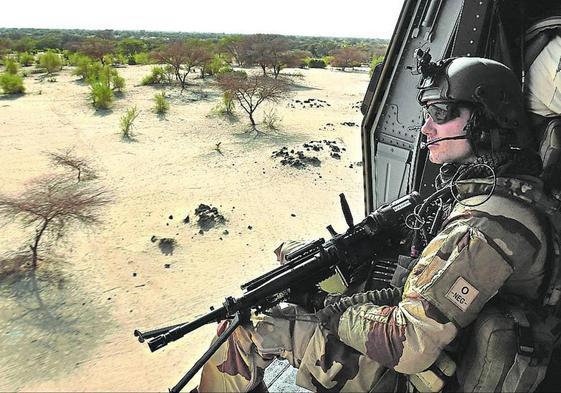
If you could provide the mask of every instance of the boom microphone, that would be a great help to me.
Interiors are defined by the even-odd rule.
[[[425,149],[429,146],[431,145],[442,141],[451,140],[467,139],[467,134],[462,134],[464,135],[459,135],[451,137],[446,137],[438,138],[434,139],[429,142],[421,142],[421,149]]]

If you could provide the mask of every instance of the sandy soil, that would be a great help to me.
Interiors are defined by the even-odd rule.
[[[277,265],[273,251],[282,240],[327,237],[327,223],[341,231],[345,229],[337,194],[345,191],[356,219],[363,217],[363,198],[360,138],[360,114],[356,105],[362,98],[368,82],[368,73],[330,70],[285,70],[304,74],[291,98],[276,105],[276,112],[282,119],[279,131],[269,131],[256,138],[248,130],[248,118],[238,109],[238,122],[210,114],[222,97],[210,80],[195,79],[182,96],[177,88],[166,88],[172,107],[164,118],[153,113],[153,97],[158,88],[139,86],[141,78],[149,72],[149,66],[132,66],[118,70],[128,83],[123,96],[117,99],[111,111],[95,112],[88,101],[88,87],[73,77],[68,69],[62,71],[52,83],[32,75],[24,79],[28,94],[17,98],[0,97],[0,191],[9,193],[19,191],[28,179],[61,169],[51,167],[45,153],[73,147],[76,153],[90,160],[98,171],[99,183],[111,191],[115,202],[101,210],[102,224],[89,230],[76,228],[57,244],[37,272],[37,277],[5,276],[0,283],[0,391],[164,391],[175,384],[205,349],[216,327],[210,325],[155,353],[137,342],[132,332],[190,320],[222,302],[226,295],[240,295],[239,285]],[[328,140],[345,149],[338,160],[330,156],[330,147],[322,142],[323,150],[304,153],[320,158],[321,165],[299,169],[281,164],[271,153],[282,148],[303,150],[302,144],[314,140]],[[30,233],[14,223],[5,223],[0,229],[0,250],[5,256],[24,245]],[[213,205],[226,218],[226,223],[200,234],[194,210],[201,203]],[[134,104],[142,111],[134,127],[135,142],[123,142],[119,133],[119,117]],[[174,250],[160,250],[152,236],[175,238],[178,245]],[[296,103],[312,97],[330,104],[312,108]],[[222,155],[214,149],[219,141]],[[340,124],[353,121],[357,126]],[[263,110],[255,118],[263,119]]]

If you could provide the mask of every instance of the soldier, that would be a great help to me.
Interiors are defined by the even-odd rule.
[[[418,227],[413,241],[412,256],[421,251],[405,281],[402,296],[395,305],[355,304],[319,322],[299,306],[289,305],[276,307],[267,315],[253,316],[250,323],[236,331],[204,367],[198,389],[202,392],[249,391],[266,391],[262,380],[265,367],[276,357],[286,358],[298,370],[296,383],[312,391],[402,391],[415,388],[439,390],[442,386],[427,380],[425,373],[432,368],[436,376],[451,375],[442,364],[443,355],[450,354],[458,363],[458,373],[447,382],[449,391],[492,391],[522,386],[532,391],[543,377],[543,369],[529,377],[528,369],[519,358],[515,325],[528,328],[526,310],[539,304],[543,296],[548,245],[545,220],[542,214],[516,195],[521,188],[539,195],[541,160],[533,151],[534,141],[526,126],[522,97],[517,79],[510,69],[495,61],[478,58],[455,58],[433,63],[423,72],[418,99],[424,113],[424,123],[420,131],[426,136],[425,146],[432,162],[443,164],[434,201],[438,200],[443,220],[440,230],[432,240],[423,226]],[[473,333],[472,329],[476,320],[490,321],[491,328]],[[466,339],[471,342],[469,351],[458,349]],[[472,342],[474,335],[487,338],[485,343]],[[428,215],[417,219],[426,226],[430,222]],[[219,327],[219,334],[226,327],[224,321]]]

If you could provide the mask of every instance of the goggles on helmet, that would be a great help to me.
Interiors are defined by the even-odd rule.
[[[425,121],[430,117],[435,123],[440,125],[448,122],[460,116],[459,105],[455,102],[438,102],[427,105],[422,105],[423,117]]]

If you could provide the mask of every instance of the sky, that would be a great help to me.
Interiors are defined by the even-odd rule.
[[[70,28],[101,30],[105,29],[122,30],[178,31],[189,32],[238,33],[242,34],[265,33],[292,35],[372,38],[390,38],[404,0],[356,0],[352,1],[302,0],[158,0],[145,1],[115,0],[35,0],[15,1],[11,0],[2,5],[0,16],[0,27],[51,28]]]

